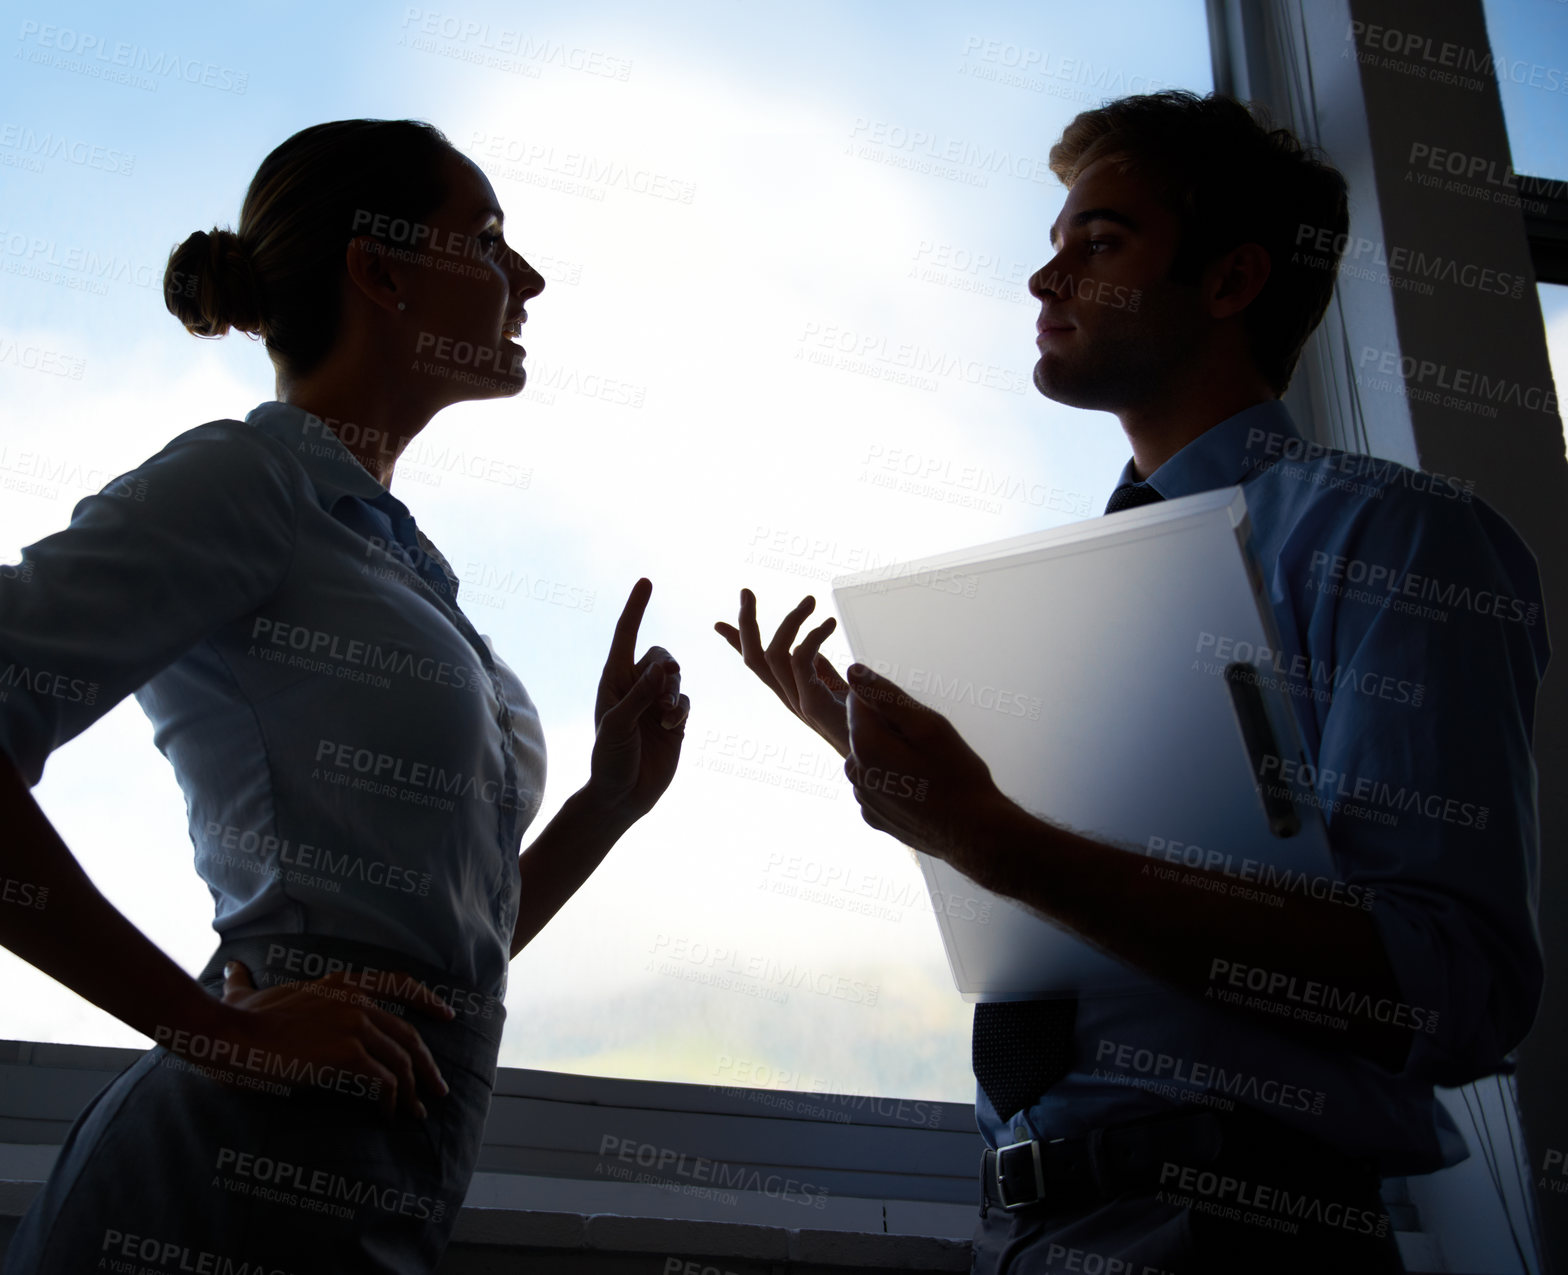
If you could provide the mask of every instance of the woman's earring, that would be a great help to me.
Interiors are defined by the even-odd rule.
[[[399,300],[398,305],[398,309],[401,311],[406,310],[407,306],[406,301]]]

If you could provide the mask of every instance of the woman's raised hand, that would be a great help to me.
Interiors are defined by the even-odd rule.
[[[616,627],[598,688],[595,709],[596,735],[592,753],[590,778],[583,792],[618,825],[627,827],[651,809],[672,781],[680,752],[691,702],[680,690],[680,667],[667,650],[655,644],[633,663],[639,627],[652,591],[651,581],[641,577],[633,587]]]

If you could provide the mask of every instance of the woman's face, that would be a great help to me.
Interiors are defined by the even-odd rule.
[[[399,299],[407,305],[396,313],[411,352],[410,378],[416,385],[425,378],[433,399],[447,402],[518,394],[525,382],[524,348],[516,341],[525,318],[524,304],[544,290],[545,279],[504,242],[502,227],[503,213],[489,181],[475,165],[454,151],[444,159],[449,197],[428,219],[428,225],[388,227],[394,258],[403,269],[394,271]]]

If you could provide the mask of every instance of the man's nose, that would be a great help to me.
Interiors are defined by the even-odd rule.
[[[1057,299],[1057,294],[1053,287],[1046,286],[1057,278],[1057,272],[1054,268],[1057,257],[1053,257],[1030,277],[1028,287],[1030,294],[1038,300],[1045,301],[1048,295],[1051,299]]]

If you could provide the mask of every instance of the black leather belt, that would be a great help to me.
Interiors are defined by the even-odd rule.
[[[1177,1112],[1094,1129],[1082,1137],[1022,1141],[983,1151],[980,1170],[983,1208],[993,1203],[1009,1211],[1031,1208],[1069,1209],[1129,1192],[1157,1188],[1166,1164],[1220,1167],[1264,1166],[1272,1181],[1282,1184],[1329,1180],[1360,1183],[1376,1192],[1378,1175],[1371,1161],[1350,1157],[1288,1125],[1242,1106],[1230,1111],[1200,1110]]]

